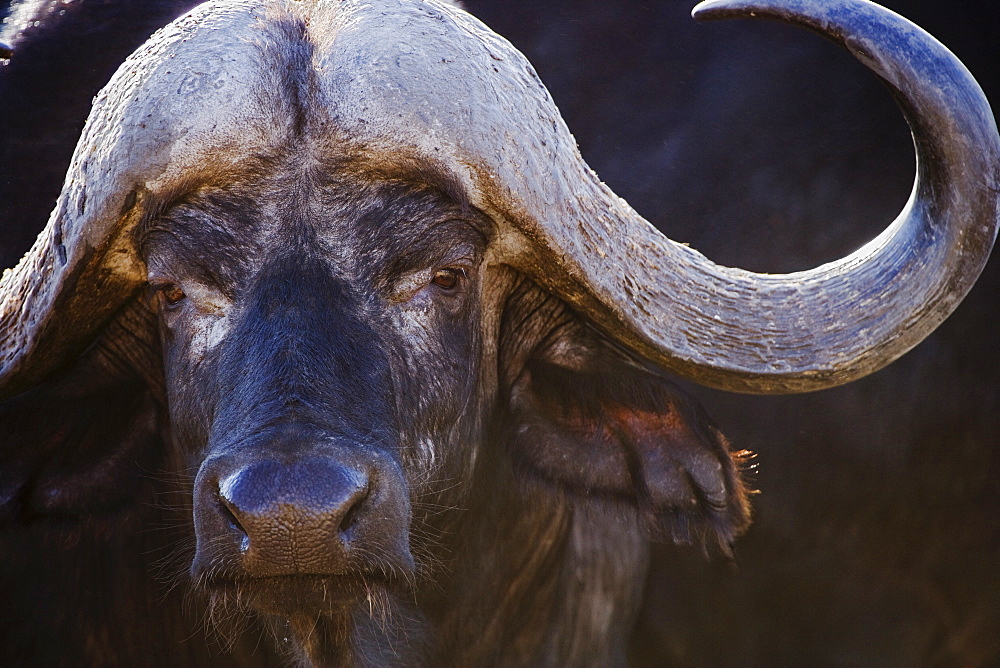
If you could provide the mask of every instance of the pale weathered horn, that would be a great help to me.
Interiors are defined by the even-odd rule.
[[[605,316],[605,328],[661,364],[701,382],[730,390],[769,393],[808,391],[838,385],[871,373],[904,354],[937,327],[956,307],[980,275],[997,234],[1000,145],[992,112],[978,84],[953,54],[919,27],[882,7],[860,0],[716,0],[698,5],[692,14],[701,20],[742,16],[774,19],[807,27],[837,41],[888,84],[912,129],[917,155],[917,176],[911,198],[899,217],[881,235],[848,257],[811,270],[784,275],[762,275],[716,265],[694,251],[661,237],[627,207],[602,202],[582,216],[589,223],[583,230],[571,222],[551,235],[553,248],[577,258],[592,293],[613,311]]]
[[[600,182],[584,162],[550,97],[523,56],[475,19],[450,5],[410,0],[220,0],[200,6],[158,33],[125,62],[95,102],[49,224],[21,263],[0,280],[0,397],[23,391],[87,346],[99,329],[146,282],[133,232],[137,223],[195,188],[223,186],[266,158],[301,149],[306,159],[368,172],[373,177],[424,178],[466,198],[497,221],[498,234],[487,262],[515,266],[560,295],[610,335],[653,361],[706,383],[737,390],[772,392],[817,389],[854,379],[889,362],[919,341],[954,308],[983,266],[996,231],[998,140],[990,111],[975,82],[947,50],[901,18],[860,0],[711,5],[699,10],[703,16],[734,13],[790,14],[823,17],[794,19],[843,41],[898,92],[917,139],[919,173],[915,198],[890,230],[850,258],[804,273],[768,277],[713,265],[696,252],[666,239]]]

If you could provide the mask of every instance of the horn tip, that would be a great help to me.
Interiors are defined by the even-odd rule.
[[[743,0],[702,0],[691,11],[692,18],[699,21],[719,20],[744,16],[752,16],[757,4]]]

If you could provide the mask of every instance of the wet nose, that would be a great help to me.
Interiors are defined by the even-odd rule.
[[[243,569],[251,576],[264,577],[281,575],[338,573],[345,569],[352,549],[358,524],[371,521],[366,512],[372,489],[371,478],[364,470],[321,458],[307,458],[289,463],[268,459],[252,462],[218,479],[218,510],[229,525],[230,538],[236,541]]]

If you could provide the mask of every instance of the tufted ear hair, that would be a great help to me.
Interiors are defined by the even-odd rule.
[[[79,357],[50,374],[44,381],[0,403],[0,524],[28,522],[43,518],[71,519],[112,512],[131,502],[159,468],[164,447],[158,428],[164,405],[159,345],[154,317],[138,299],[133,299],[112,318],[95,340]]]
[[[579,499],[599,498],[627,503],[636,509],[644,529],[653,540],[714,543],[728,554],[730,543],[749,525],[748,491],[740,475],[741,464],[751,453],[731,451],[725,438],[699,406],[669,379],[623,352],[578,317],[562,302],[525,279],[513,292],[505,308],[500,367],[506,370],[512,447],[516,465]]]

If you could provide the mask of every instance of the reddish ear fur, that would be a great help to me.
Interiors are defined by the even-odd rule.
[[[521,348],[521,371],[510,380],[509,391],[514,459],[521,467],[580,498],[602,498],[627,502],[637,508],[644,527],[652,539],[685,542],[713,539],[723,550],[749,525],[748,492],[740,475],[740,464],[748,452],[730,452],[728,443],[699,406],[667,378],[636,363],[571,314],[563,303],[522,286],[507,308],[519,332],[536,331],[536,346]],[[539,319],[549,327],[536,326]]]

